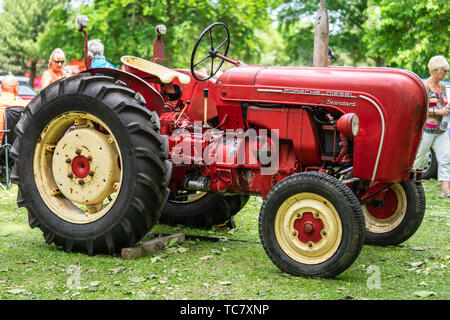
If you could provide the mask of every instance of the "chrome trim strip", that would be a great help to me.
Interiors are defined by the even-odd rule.
[[[375,102],[371,99],[365,96],[361,95],[359,97],[364,99],[368,101],[374,105],[378,111],[380,115],[382,127],[382,131],[379,145],[378,152],[376,160],[372,177],[371,181],[375,181],[375,179],[378,167],[382,149],[384,141],[385,135],[385,120],[381,109],[376,102]]]
[[[336,98],[350,98],[357,99],[358,97],[354,95],[350,92],[332,91],[328,91],[322,92],[322,90],[310,89],[290,89],[286,88],[282,89],[269,89],[259,88],[258,87],[257,92],[268,93],[278,93],[298,95],[320,96],[324,96]]]
[[[271,93],[281,93],[284,91],[280,89],[257,89],[258,92]]]

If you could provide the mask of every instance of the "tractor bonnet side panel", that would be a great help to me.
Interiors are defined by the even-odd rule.
[[[243,65],[229,70],[220,77],[219,82],[217,107],[219,115],[225,112],[225,106],[241,102],[308,106],[321,108],[330,112],[356,113],[360,120],[360,130],[354,141],[354,175],[359,178],[375,181],[396,182],[404,180],[412,167],[426,117],[427,107],[426,91],[420,79],[409,71],[390,68],[369,68],[335,67],[322,68],[312,67],[264,67]],[[271,123],[269,117],[266,122]]]

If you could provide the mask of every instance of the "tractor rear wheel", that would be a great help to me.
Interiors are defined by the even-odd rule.
[[[410,238],[417,230],[421,224],[424,216],[426,201],[425,194],[422,184],[410,181],[393,184],[387,190],[384,196],[384,200],[375,202],[374,200],[370,200],[362,207],[364,212],[366,229],[366,244],[383,246],[400,244]]]
[[[274,264],[282,270],[295,276],[316,277],[334,277],[347,269],[357,258],[364,244],[364,218],[361,207],[356,197],[351,190],[336,178],[317,172],[304,172],[287,177],[272,188],[264,200],[261,208],[259,220],[259,231],[262,244],[267,254]]]
[[[54,83],[44,89],[29,105],[16,127],[17,138],[10,153],[15,161],[11,178],[19,187],[17,202],[19,206],[27,208],[30,226],[40,228],[47,243],[54,243],[61,246],[67,251],[77,251],[89,254],[117,252],[122,247],[132,245],[146,234],[157,221],[169,194],[168,183],[170,176],[170,166],[167,160],[167,137],[159,135],[159,119],[157,114],[146,109],[133,91],[111,77],[83,73]]]
[[[161,215],[160,222],[173,226],[182,225],[189,227],[204,228],[208,229],[214,226],[225,226],[233,228],[233,216],[240,211],[249,199],[248,195],[240,195],[225,196],[215,193],[198,192],[194,194],[186,195],[183,199],[167,201]]]

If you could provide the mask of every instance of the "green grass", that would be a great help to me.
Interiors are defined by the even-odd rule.
[[[180,246],[172,246],[158,253],[131,260],[124,260],[117,256],[102,255],[91,257],[76,253],[66,253],[54,245],[46,244],[39,229],[29,229],[26,209],[16,207],[16,186],[8,192],[0,191],[0,300],[25,299],[206,299],[262,299],[266,300],[325,299],[449,299],[449,250],[450,200],[439,198],[440,187],[436,179],[424,182],[427,198],[427,207],[424,221],[416,234],[400,246],[386,247],[365,246],[355,263],[346,271],[334,279],[307,279],[290,276],[282,272],[272,264],[259,243],[230,241],[213,242],[188,240]],[[170,233],[181,232],[187,234],[225,237],[231,239],[259,241],[257,220],[261,203],[261,198],[253,198],[236,217],[238,229],[231,232],[176,228],[158,225],[153,228],[153,232]]]

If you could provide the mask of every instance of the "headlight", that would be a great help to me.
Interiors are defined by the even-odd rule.
[[[353,136],[356,136],[358,134],[359,128],[359,117],[355,114],[352,118],[351,124],[352,126],[352,132]]]
[[[353,138],[354,137],[358,134],[359,128],[359,118],[356,114],[352,113],[348,113],[340,117],[337,123],[337,128],[340,133],[349,138]]]

